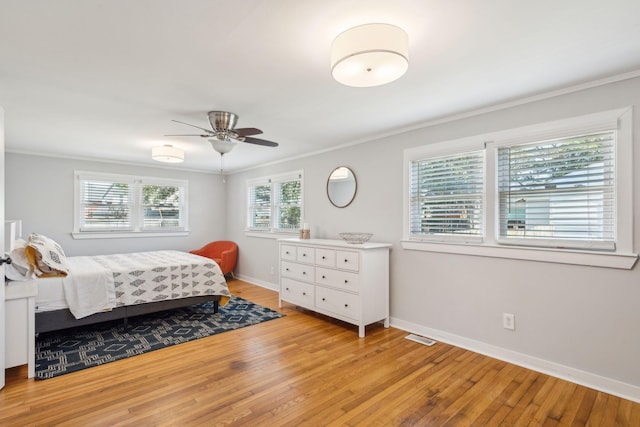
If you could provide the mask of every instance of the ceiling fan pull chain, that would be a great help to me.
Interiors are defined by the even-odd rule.
[[[226,183],[225,174],[224,176],[223,168],[224,160],[224,156],[221,152],[220,172],[222,178],[222,182],[225,183]]]

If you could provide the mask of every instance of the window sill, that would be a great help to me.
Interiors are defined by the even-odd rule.
[[[291,232],[281,232],[263,231],[245,230],[245,236],[249,237],[253,237],[271,239],[276,239],[296,237],[299,235],[299,231]]]
[[[172,231],[158,232],[136,231],[129,232],[73,232],[71,234],[74,239],[95,239],[118,238],[136,238],[159,237],[180,237],[189,235],[189,231]]]
[[[477,256],[557,263],[621,269],[631,269],[639,256],[634,253],[599,253],[587,251],[515,247],[510,246],[461,244],[438,243],[403,240],[401,244],[403,249],[453,254]]]

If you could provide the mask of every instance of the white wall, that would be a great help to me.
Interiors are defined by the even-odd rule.
[[[7,153],[5,172],[6,181],[5,198],[5,215],[7,219],[21,219],[23,223],[23,238],[34,232],[44,234],[59,242],[68,256],[101,254],[169,249],[184,250],[196,249],[211,241],[224,239],[226,232],[225,187],[218,175],[202,173],[92,161],[56,158],[12,153]],[[183,237],[155,237],[116,239],[74,239],[71,235],[74,222],[74,170],[172,178],[188,180],[189,190],[189,221],[190,235]]]
[[[636,400],[640,400],[640,269],[624,270],[404,250],[399,246],[402,236],[403,150],[407,148],[633,105],[640,100],[640,77],[586,89],[420,129],[368,143],[228,176],[228,238],[240,244],[239,276],[275,288],[277,283],[277,241],[244,236],[246,179],[304,168],[305,220],[311,225],[312,237],[335,238],[342,231],[374,232],[373,241],[391,242],[391,314],[393,323],[415,332],[438,334],[443,339],[541,369]],[[326,180],[332,169],[340,165],[350,166],[358,179],[358,193],[353,203],[343,210],[332,206],[326,198]],[[640,127],[640,105],[636,105],[634,113],[634,164],[640,165],[638,134]],[[634,251],[638,253],[640,240],[640,196],[634,202]],[[516,331],[509,331],[502,328],[502,312],[516,314]],[[635,173],[633,185],[640,189],[640,174]]]

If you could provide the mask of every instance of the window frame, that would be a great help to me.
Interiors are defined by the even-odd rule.
[[[615,228],[617,221],[615,213],[616,202],[610,212],[613,225],[611,231],[613,236],[606,239],[603,233],[602,240],[591,240],[575,238],[563,238],[553,235],[541,237],[526,236],[520,237],[503,235],[499,214],[496,220],[496,241],[501,245],[532,246],[594,250],[611,251],[615,250],[616,241]],[[575,140],[580,138],[579,134],[546,141],[538,139],[526,143],[510,144],[504,141],[496,146],[496,174],[500,174],[501,167],[500,162],[500,153],[501,149],[519,148],[525,146],[538,147],[559,141]],[[582,136],[608,133],[613,132],[612,144],[613,154],[611,160],[613,164],[613,172],[615,176],[617,158],[615,152],[617,141],[617,129],[610,129],[605,132],[588,132]],[[617,182],[614,175],[614,186],[603,186],[603,193],[613,194],[615,200],[616,192],[615,183]],[[499,213],[501,208],[500,183],[498,181],[496,191],[498,195],[496,199],[496,208]],[[550,199],[554,197],[553,192],[545,190],[542,194]],[[592,197],[596,192],[587,192]],[[608,216],[603,214],[603,222]],[[525,197],[524,193],[521,197]]]
[[[153,177],[85,171],[74,171],[74,226],[72,234],[73,239],[148,237],[166,237],[185,236],[189,234],[188,219],[188,181],[184,180]],[[81,198],[82,182],[87,180],[97,180],[129,183],[132,187],[131,202],[131,227],[124,229],[109,229],[101,230],[88,228],[83,230],[82,225]],[[180,209],[180,223],[178,227],[154,228],[144,226],[144,209],[142,197],[142,187],[148,185],[180,187],[183,200]]]
[[[481,243],[484,239],[484,225],[486,222],[484,215],[487,209],[483,209],[487,198],[484,195],[486,188],[484,188],[480,196],[481,222],[479,226],[479,233],[467,234],[441,233],[416,235],[411,229],[410,223],[408,232],[409,240],[429,242],[436,242]],[[429,158],[419,155],[409,160],[409,181],[408,185],[411,185],[411,177],[413,173],[412,163],[416,161],[433,160],[438,160],[451,157],[473,155],[480,152],[481,161],[482,175],[484,175],[486,159],[483,146],[475,144],[469,145],[460,142],[454,145],[460,149],[452,152],[448,152],[452,147],[450,146],[443,152],[437,154],[433,153],[428,150],[425,154]],[[410,201],[408,205],[410,220],[413,215],[412,210],[416,209],[411,202],[412,195],[409,194]],[[487,184],[483,180],[483,187]],[[411,192],[410,187],[406,191]]]
[[[632,155],[633,143],[633,107],[618,109],[480,135],[408,149],[404,151],[404,169],[403,238],[401,242],[403,249],[491,257],[627,269],[631,269],[639,256],[633,252],[633,185],[633,159]],[[617,129],[615,179],[615,196],[616,200],[615,217],[615,250],[604,251],[597,248],[569,249],[516,244],[504,244],[499,242],[498,191],[497,171],[498,148],[540,140],[546,140],[601,131],[608,129]],[[409,220],[410,198],[409,178],[411,161],[428,156],[434,157],[477,149],[481,146],[486,150],[485,163],[485,234],[482,242],[420,241],[410,237]]]
[[[273,222],[273,194],[274,192],[270,178],[259,178],[247,181],[247,207],[246,205],[247,213],[245,228],[248,230],[255,232],[268,232],[271,230]],[[265,227],[261,227],[255,226],[252,220],[255,208],[253,203],[252,203],[254,191],[253,189],[257,187],[261,187],[264,186],[269,186],[269,203],[268,207],[269,211],[269,224]]]
[[[246,208],[245,235],[253,237],[257,237],[278,238],[282,236],[291,236],[299,233],[300,228],[290,229],[286,229],[278,227],[280,208],[278,193],[277,189],[280,184],[292,181],[300,181],[300,225],[302,225],[304,216],[304,175],[303,170],[298,170],[279,174],[250,179],[246,181]],[[269,227],[258,227],[252,226],[252,204],[251,206],[252,187],[258,186],[267,184],[270,186],[270,222]]]
[[[139,226],[141,231],[146,232],[181,232],[187,229],[186,224],[188,223],[187,208],[188,181],[182,180],[175,180],[163,178],[140,177],[136,187],[136,197],[138,197],[138,206]],[[145,216],[144,213],[145,206],[143,202],[143,188],[146,186],[153,186],[176,187],[179,189],[181,202],[178,207],[180,213],[178,226],[156,228],[144,225]]]

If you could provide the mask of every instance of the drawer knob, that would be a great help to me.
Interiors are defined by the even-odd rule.
[[[290,291],[290,289],[288,287],[284,289],[288,290],[286,291]]]
[[[323,261],[325,259],[327,258],[324,256],[322,256]]]
[[[306,292],[301,293],[304,295],[302,296],[306,296],[307,295]]]
[[[347,308],[348,308],[348,304],[344,304],[344,307]]]
[[[305,253],[303,253],[303,257],[306,257],[308,255]]]
[[[288,251],[284,252],[288,255],[291,253]]]
[[[348,282],[347,278],[346,280],[345,278],[344,283],[347,284]]]
[[[306,271],[303,271],[302,274],[305,275],[307,274]]]
[[[325,279],[327,277],[324,275],[322,275],[322,279]]]
[[[285,268],[286,271],[289,271],[289,268]]]
[[[323,296],[322,301],[326,301],[326,297],[325,299]]]
[[[344,262],[347,263],[348,261],[348,259],[344,259]]]

